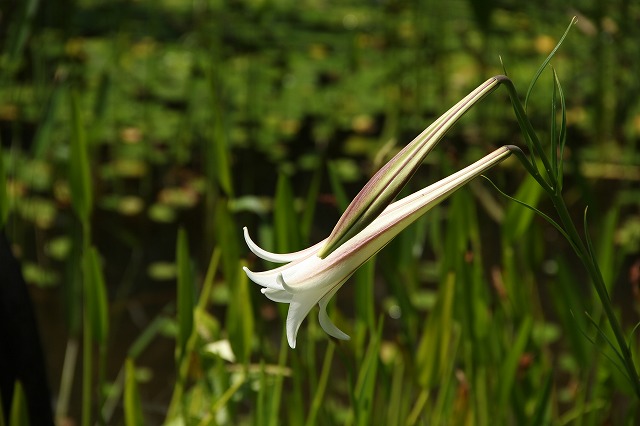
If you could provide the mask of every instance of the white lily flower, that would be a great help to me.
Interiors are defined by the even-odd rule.
[[[286,324],[288,344],[295,349],[297,333],[302,322],[316,303],[320,306],[319,321],[323,329],[330,335],[338,339],[349,339],[349,336],[337,328],[330,320],[326,311],[326,307],[330,299],[357,269],[386,245],[400,232],[429,210],[469,181],[508,157],[516,147],[504,146],[469,166],[446,178],[389,205],[368,225],[323,257],[319,255],[325,247],[328,238],[307,249],[293,253],[281,254],[272,253],[262,249],[251,240],[245,226],[244,231],[245,239],[251,251],[259,257],[269,261],[287,264],[271,270],[262,272],[252,272],[247,267],[243,268],[251,280],[264,287],[261,291],[268,298],[277,302],[290,304]]]

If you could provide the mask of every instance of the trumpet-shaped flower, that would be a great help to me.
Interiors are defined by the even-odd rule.
[[[280,254],[272,253],[262,249],[252,241],[246,228],[244,228],[245,239],[251,251],[259,257],[269,261],[286,264],[272,270],[261,272],[254,272],[245,267],[244,269],[250,279],[263,287],[262,293],[271,300],[282,303],[290,303],[286,324],[288,344],[295,349],[297,333],[301,324],[315,304],[319,305],[319,321],[323,329],[330,335],[338,339],[350,339],[347,335],[336,327],[330,320],[326,311],[326,307],[331,298],[357,269],[386,245],[400,232],[426,212],[449,196],[462,186],[509,156],[516,147],[506,146],[495,151],[469,166],[436,183],[388,205],[383,211],[373,218],[361,229],[352,234],[346,229],[347,240],[343,237],[333,250],[326,253],[327,244],[331,237],[304,250],[292,253]],[[402,167],[403,162],[398,162],[395,167]]]

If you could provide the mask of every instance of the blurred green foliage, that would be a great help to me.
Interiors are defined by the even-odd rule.
[[[100,364],[92,415],[105,421],[183,424],[523,424],[630,424],[638,405],[585,311],[599,324],[603,315],[569,247],[550,225],[504,199],[483,182],[477,182],[423,218],[398,237],[341,290],[330,310],[335,323],[354,339],[336,344],[320,331],[313,311],[298,334],[298,349],[291,351],[282,337],[287,310],[263,298],[240,271],[243,264],[262,269],[242,245],[241,226],[249,226],[263,245],[280,251],[298,250],[327,236],[348,200],[389,157],[481,81],[505,69],[523,94],[535,70],[553,48],[573,15],[579,22],[551,63],[561,79],[567,106],[567,135],[564,192],[574,215],[580,218],[587,203],[595,248],[636,356],[639,343],[632,330],[638,319],[640,223],[640,78],[640,3],[626,0],[561,2],[382,0],[234,0],[117,0],[0,1],[0,219],[23,263],[40,318],[55,398],[73,402],[57,405],[58,417],[81,418],[81,390],[61,368],[79,334],[81,261],[84,255],[97,283],[104,281],[109,307],[107,328],[105,366]],[[505,142],[525,146],[505,92],[497,91],[467,115],[428,158],[406,190],[421,188]],[[549,140],[553,76],[546,70],[528,100],[527,110],[542,140]],[[546,202],[514,162],[490,174],[499,187],[533,204]],[[198,296],[182,281],[182,296],[176,300],[176,278],[205,289]],[[196,302],[192,324],[179,312]],[[174,359],[175,339],[184,350]]]

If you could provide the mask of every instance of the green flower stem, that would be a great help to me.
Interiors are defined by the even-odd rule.
[[[508,77],[498,76],[499,80],[507,87],[519,123],[527,140],[532,144],[531,148],[540,158],[544,164],[550,183],[541,176],[535,164],[535,157],[532,151],[531,160],[520,150],[511,149],[512,153],[516,156],[530,173],[549,195],[566,233],[578,257],[582,262],[591,278],[618,345],[620,358],[623,363],[636,396],[640,399],[640,379],[637,372],[630,349],[626,341],[621,325],[616,316],[598,264],[589,247],[580,236],[570,214],[559,189],[556,175],[550,172],[550,163],[520,102],[514,85]]]
[[[541,160],[543,164],[551,184],[554,189],[557,185],[556,177],[552,170],[551,165],[535,132],[529,120],[522,104],[519,98],[514,84],[509,78],[503,75],[495,76],[498,81],[506,87],[519,124],[525,136],[528,146],[531,151],[536,153]],[[531,161],[535,168],[537,169],[535,158],[532,154]],[[536,178],[539,182],[540,180]]]
[[[629,346],[626,341],[622,327],[616,316],[603,278],[598,264],[596,260],[592,255],[590,251],[581,238],[570,215],[563,198],[558,194],[548,191],[555,208],[567,233],[572,240],[574,245],[579,250],[575,252],[584,265],[590,275],[599,298],[602,304],[618,345],[621,357],[630,382],[637,397],[640,398],[640,379],[637,372]]]
[[[534,164],[522,151],[522,150],[512,146],[511,151],[521,162],[527,170],[542,187],[546,192],[551,193],[555,193],[554,189],[544,179],[540,174],[537,168]]]

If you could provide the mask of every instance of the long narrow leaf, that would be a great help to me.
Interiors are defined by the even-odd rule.
[[[549,415],[550,413],[550,403],[552,392],[553,372],[550,372],[545,380],[544,384],[538,396],[536,403],[536,408],[529,424],[532,426],[544,425],[550,423]]]
[[[2,148],[0,145],[0,229],[3,229],[7,219],[9,212],[9,200],[6,189],[6,175]]]
[[[29,419],[27,401],[23,386],[20,381],[16,381],[14,385],[13,400],[12,398],[9,421],[9,426],[22,426],[30,424]]]
[[[553,156],[557,157],[557,184],[556,193],[560,194],[562,190],[563,182],[564,149],[566,144],[567,132],[566,103],[564,93],[555,69],[553,71],[555,83],[556,84],[560,101],[561,117],[560,129],[558,137],[559,152],[552,152]]]
[[[125,362],[125,376],[124,401],[125,425],[128,426],[136,426],[144,424],[140,397],[136,381],[135,367],[132,358],[127,358]]]
[[[245,274],[240,274],[235,283],[234,282],[233,296],[229,303],[229,308],[227,312],[227,330],[232,348],[238,359],[242,363],[248,363],[252,345],[254,326],[253,314],[248,279]]]
[[[186,231],[181,227],[178,232],[176,252],[177,272],[177,307],[178,325],[177,348],[177,353],[179,357],[183,357],[183,352],[192,330],[193,324],[193,316],[195,301],[194,294],[195,294],[193,277],[191,267],[191,262]]]
[[[92,337],[96,342],[105,344],[108,333],[108,303],[104,279],[100,262],[99,255],[96,248],[92,246],[84,255],[84,274],[86,303],[85,307],[88,311],[88,318],[91,323],[92,333]]]
[[[574,16],[571,21],[561,38],[554,48],[540,66],[534,75],[528,89],[526,93],[524,105],[525,110],[526,110],[530,94],[539,77],[550,61],[556,53],[559,48],[568,34],[572,26],[577,22],[577,18]]]
[[[550,217],[538,209],[527,204],[515,198],[508,195],[498,188],[496,184],[492,182],[489,178],[483,175],[482,177],[489,181],[492,185],[500,194],[504,196],[510,200],[519,204],[526,208],[530,209],[539,215],[543,218],[564,236],[574,249],[574,250],[578,250],[575,245],[566,232],[561,226]]]
[[[519,329],[511,348],[508,352],[500,373],[500,389],[497,404],[498,407],[507,407],[509,398],[512,393],[517,371],[517,366],[521,356],[524,351],[530,335],[533,323],[532,317],[527,316],[523,321]]]
[[[69,164],[69,182],[71,193],[71,200],[73,208],[78,216],[85,225],[88,221],[92,207],[92,199],[91,178],[85,131],[77,93],[71,91],[70,98],[72,125],[72,129]]]
[[[330,342],[327,348],[324,359],[319,381],[306,423],[307,426],[314,426],[317,422],[317,416],[326,394],[326,390],[332,364],[335,345],[334,343]]]

